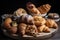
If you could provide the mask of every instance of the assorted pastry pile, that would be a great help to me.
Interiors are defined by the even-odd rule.
[[[40,16],[41,14],[47,13],[50,9],[51,6],[49,4],[42,5],[42,7],[40,6],[40,7],[38,7],[38,9],[35,7],[35,5],[29,2],[29,3],[27,3],[27,8],[30,14],[27,13],[26,10],[23,9],[23,8],[20,8],[16,10],[16,11],[12,14],[11,15],[9,14],[9,15],[6,15],[5,19],[4,19],[4,21],[3,21],[3,27],[8,31],[8,33],[10,33],[10,34],[19,34],[20,36],[24,36],[24,35],[32,35],[32,36],[35,36],[38,35],[38,33],[41,33],[41,32],[46,32],[46,33],[49,33],[50,32],[50,28],[56,29],[58,26],[57,23],[53,20],[52,19],[45,19],[45,18],[43,18],[42,16]],[[38,10],[39,9],[39,10]]]

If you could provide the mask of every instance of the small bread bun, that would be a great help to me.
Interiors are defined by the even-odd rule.
[[[21,8],[17,9],[14,13],[14,15],[15,15],[19,17],[23,15],[27,15],[26,9],[25,11],[23,8]]]

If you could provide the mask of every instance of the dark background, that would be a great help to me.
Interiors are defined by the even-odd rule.
[[[27,2],[31,2],[36,5],[37,8],[39,6],[44,4],[47,4],[47,3],[50,4],[52,6],[51,10],[49,12],[55,12],[59,14],[60,12],[59,10],[60,10],[60,1],[59,0],[0,0],[0,16],[4,14],[8,14],[9,13],[10,14],[10,13],[13,13],[16,9],[20,8],[21,6],[22,8],[26,9],[26,4]],[[9,39],[10,39],[4,36],[2,33],[2,31],[0,31],[0,39],[6,39],[6,38]],[[1,21],[0,22],[1,23]],[[1,19],[0,19],[1,20]],[[59,37],[60,37],[60,36]]]
[[[58,0],[0,0],[0,6],[1,10],[0,8],[1,12],[0,14],[2,14],[0,15],[7,13],[12,13],[17,9],[21,7],[25,9],[26,9],[26,4],[27,2],[31,2],[35,4],[37,8],[39,6],[47,3],[51,5],[52,7],[50,11],[48,12],[53,12],[60,13],[59,11],[60,9],[60,1]]]

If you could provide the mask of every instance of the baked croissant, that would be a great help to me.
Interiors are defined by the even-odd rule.
[[[46,21],[43,17],[39,16],[33,16],[34,20],[34,24],[37,26],[43,25],[47,22]]]
[[[4,28],[9,29],[11,28],[10,22],[11,24],[12,20],[11,18],[6,18],[3,24],[4,26]]]
[[[46,27],[47,26],[51,28],[57,28],[58,26],[55,21],[51,19],[47,19],[46,23]]]
[[[50,32],[50,30],[47,26],[43,25],[41,26],[39,26],[38,29],[39,32]]]
[[[31,15],[40,15],[40,13],[38,9],[37,9],[33,3],[29,2],[27,4],[27,8]]]
[[[45,5],[40,5],[42,6],[38,7],[38,9],[41,13],[42,14],[46,13],[51,9],[51,5],[47,4],[43,4]]]
[[[21,36],[25,35],[26,32],[25,32],[27,25],[24,23],[20,23],[22,24],[19,24],[18,28],[19,34],[23,35]]]

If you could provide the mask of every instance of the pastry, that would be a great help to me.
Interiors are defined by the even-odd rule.
[[[59,21],[59,15],[56,13],[49,13],[48,16],[48,18],[55,20],[55,21]]]
[[[45,14],[46,13],[50,10],[51,6],[52,5],[47,4],[43,4],[45,5],[40,5],[42,6],[38,7],[38,10],[42,13],[40,14]]]
[[[43,25],[41,26],[39,26],[38,29],[39,32],[50,32],[50,30],[47,26]]]
[[[25,11],[23,8],[20,8],[18,9],[14,12],[14,16],[15,14],[18,18],[19,17],[23,15],[27,15],[26,9]]]
[[[27,25],[24,23],[20,23],[18,27],[19,34],[22,36],[25,35],[26,32],[25,32]]]
[[[36,36],[37,33],[38,35],[38,31],[36,26],[34,25],[28,25],[26,29],[26,33],[30,35]]]
[[[30,15],[23,15],[22,17],[21,15],[21,20],[19,21],[30,24],[34,24],[33,17]]]
[[[40,12],[42,17],[46,16],[47,15],[47,11],[48,13],[51,8],[51,5],[47,4],[43,4],[45,5],[41,5],[41,6],[37,8]]]
[[[4,22],[3,21],[4,28],[9,29],[11,28],[10,22],[11,24],[12,20],[11,18],[6,18]]]
[[[37,9],[33,3],[29,2],[27,4],[27,8],[30,13],[30,14],[34,16],[35,15],[40,15],[40,13],[38,9]]]
[[[57,23],[53,20],[51,19],[47,19],[46,22],[46,26],[50,27],[51,28],[57,28],[58,27]]]
[[[46,21],[43,17],[39,16],[33,16],[34,20],[34,24],[37,26],[43,25],[47,22]]]

